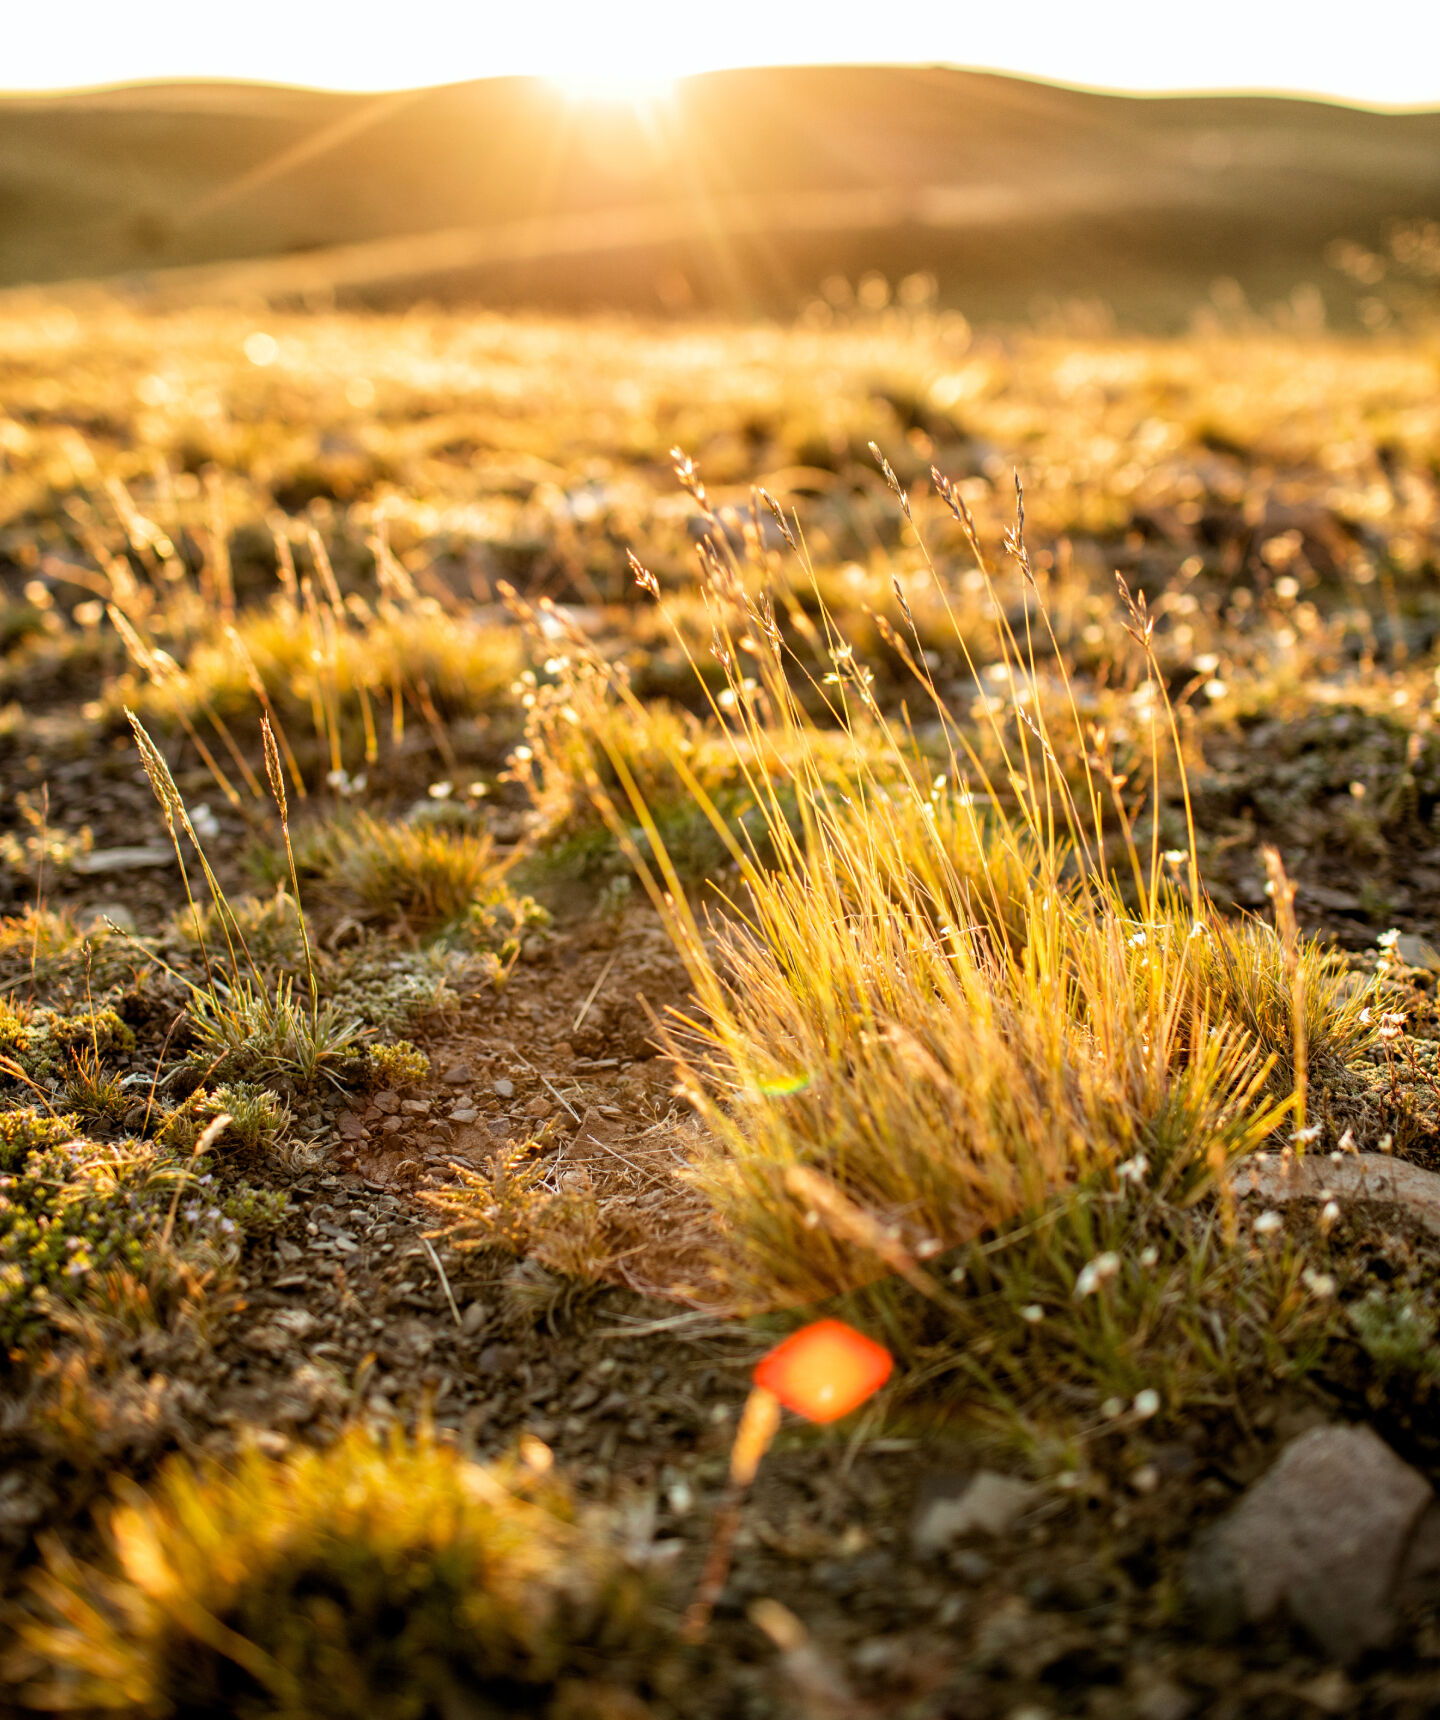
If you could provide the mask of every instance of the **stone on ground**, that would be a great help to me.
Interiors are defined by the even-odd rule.
[[[922,1486],[911,1527],[912,1550],[917,1558],[929,1558],[947,1550],[952,1544],[970,1534],[1003,1535],[1017,1519],[1039,1499],[1042,1491],[1031,1483],[990,1471],[982,1471],[972,1476],[936,1476]]]
[[[1395,1591],[1411,1536],[1432,1495],[1430,1485],[1367,1427],[1326,1426],[1312,1430],[1289,1443],[1276,1463],[1194,1547],[1187,1571],[1187,1588],[1202,1622],[1215,1634],[1230,1634],[1244,1624],[1258,1624],[1284,1611],[1327,1656],[1343,1664],[1388,1640],[1396,1623]]]

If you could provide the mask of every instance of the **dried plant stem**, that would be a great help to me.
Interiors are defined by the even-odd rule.
[[[686,1641],[694,1643],[702,1639],[728,1575],[745,1496],[780,1425],[780,1402],[772,1393],[756,1385],[745,1402],[732,1451],[727,1491],[718,1509],[707,1556],[695,1593],[685,1616],[682,1633]]]
[[[312,1025],[318,1022],[319,1008],[318,987],[306,920],[300,897],[297,872],[288,818],[288,804],[275,736],[268,715],[262,718],[261,726],[267,775],[280,815],[283,836],[306,964],[307,978],[311,1001]]]
[[[1305,1010],[1305,972],[1300,957],[1300,934],[1294,907],[1295,885],[1288,877],[1279,850],[1267,844],[1262,853],[1273,900],[1276,924],[1291,985],[1294,1080],[1294,1130],[1298,1140],[1303,1141],[1307,1125],[1308,1079],[1308,1052]]]

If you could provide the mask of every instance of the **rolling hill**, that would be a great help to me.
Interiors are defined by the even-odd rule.
[[[1284,295],[1300,281],[1322,282],[1332,312],[1344,316],[1350,293],[1323,261],[1326,244],[1342,236],[1375,245],[1391,222],[1440,214],[1440,113],[1382,114],[1286,97],[1118,97],[945,68],[850,67],[726,71],[685,80],[667,105],[643,112],[578,105],[541,79],[498,79],[375,96],[244,85],[176,84],[0,100],[0,287],[120,277],[160,297],[221,292],[298,296],[335,291],[388,301],[421,295],[516,303],[790,311],[832,273],[934,271],[945,299],[981,316],[1023,313],[1036,295],[1106,299],[1124,319],[1162,326],[1183,318],[1217,277],[1233,277],[1257,301]]]

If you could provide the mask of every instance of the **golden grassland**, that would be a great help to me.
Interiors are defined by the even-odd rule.
[[[1095,1426],[1136,1440],[1266,1387],[1339,1393],[1413,1429],[1434,1380],[1435,1290],[1424,1246],[1379,1284],[1363,1218],[1245,1207],[1229,1173],[1254,1151],[1435,1153],[1435,1005],[1424,940],[1440,930],[1435,579],[1440,542],[1440,348],[1424,332],[1353,340],[1245,326],[1170,341],[985,333],[917,301],[826,329],[445,315],[42,314],[0,325],[0,566],[6,577],[1,745],[14,788],[0,1037],[0,1308],[19,1449],[105,1482],[147,1473],[168,1442],[113,1434],[156,1367],[205,1391],[242,1267],[286,1215],[278,1178],[334,1161],[341,1094],[424,1088],[435,1012],[500,995],[552,925],[617,915],[624,941],[653,913],[683,965],[690,997],[649,1025],[691,1117],[682,1221],[704,1263],[666,1289],[734,1323],[838,1305],[883,1336],[904,1364],[892,1397],[1073,1477]],[[153,1497],[134,1490],[80,1555],[55,1521],[12,1663],[34,1702],[82,1712],[109,1679],[134,1713],[186,1712],[234,1675],[234,1712],[340,1712],[339,1700],[417,1714],[443,1690],[496,1691],[518,1711],[627,1713],[643,1601],[608,1526],[572,1527],[534,1439],[509,1470],[459,1466],[431,1444],[376,1446],[358,1394],[283,1461],[254,1448],[234,1469],[171,1467]],[[513,1308],[552,1322],[569,1284],[615,1271],[594,1179],[547,1184],[550,1124],[414,1196],[458,1249],[533,1256]],[[121,832],[173,847],[177,863],[128,928],[83,925],[95,862]],[[382,1601],[413,1626],[411,1696],[364,1638]],[[481,1648],[453,1652],[440,1625],[463,1590]],[[342,1597],[289,1610],[286,1585]],[[152,1060],[137,1107],[130,1052]]]

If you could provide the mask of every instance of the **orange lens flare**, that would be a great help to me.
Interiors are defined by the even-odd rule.
[[[815,1423],[827,1423],[843,1417],[875,1393],[889,1377],[894,1363],[887,1349],[841,1321],[828,1318],[799,1330],[768,1354],[753,1374],[756,1386],[773,1395],[783,1405]]]

